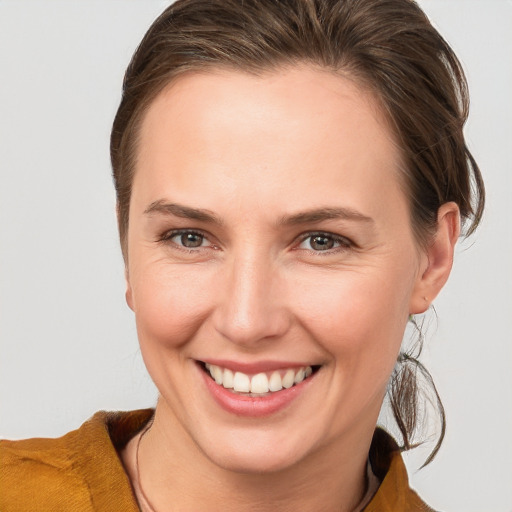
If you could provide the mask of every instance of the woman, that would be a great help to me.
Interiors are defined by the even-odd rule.
[[[119,231],[126,266],[127,302],[134,312],[144,361],[160,393],[156,410],[100,415],[61,439],[2,443],[4,500],[1,510],[218,510],[425,510],[429,509],[409,487],[397,446],[386,432],[374,429],[387,388],[405,447],[411,446],[416,425],[415,358],[399,352],[407,322],[427,310],[449,276],[461,219],[470,234],[477,226],[483,210],[483,186],[478,168],[466,147],[461,130],[468,111],[463,73],[453,53],[414,3],[407,0],[369,1],[178,1],[163,13],[146,34],[126,73],[123,98],[112,129],[111,151],[118,202]],[[14,485],[23,474],[24,491]]]

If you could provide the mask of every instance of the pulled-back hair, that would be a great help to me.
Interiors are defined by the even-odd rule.
[[[405,191],[409,199],[412,225],[418,243],[427,247],[436,227],[438,208],[445,203],[453,200],[459,207],[466,234],[471,234],[480,222],[484,204],[484,189],[480,171],[465,143],[462,129],[468,114],[469,101],[465,77],[457,57],[413,0],[178,0],[164,11],[147,32],[131,60],[124,79],[122,99],[114,121],[111,138],[111,157],[118,204],[118,222],[123,256],[127,258],[127,233],[132,182],[136,167],[139,130],[145,112],[157,94],[180,74],[212,68],[224,68],[257,74],[274,71],[303,62],[350,78],[375,96],[395,133],[404,161],[402,172]],[[445,421],[443,408],[429,374],[416,358],[421,348],[421,342],[416,353],[401,354],[389,384],[390,403],[406,449],[414,445],[412,438],[418,423],[417,405],[420,388],[415,381],[418,371],[424,376],[432,391],[441,420],[440,435],[428,463],[437,452],[444,436]]]

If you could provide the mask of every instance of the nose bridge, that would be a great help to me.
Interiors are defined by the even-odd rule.
[[[221,298],[221,302],[217,308],[216,327],[219,332],[233,342],[239,344],[251,345],[259,341],[283,335],[288,326],[287,313],[278,268],[270,256],[260,249],[246,247],[244,251],[232,254],[232,259],[224,277]]]

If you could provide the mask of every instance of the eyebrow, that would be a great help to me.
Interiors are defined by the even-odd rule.
[[[369,224],[374,224],[374,219],[365,215],[358,211],[350,208],[337,208],[327,207],[325,208],[321,208],[309,210],[286,216],[281,217],[278,222],[279,225],[295,225],[319,222],[327,220],[347,220],[361,222]]]
[[[374,224],[374,219],[365,215],[358,211],[350,208],[343,208],[324,207],[322,208],[312,209],[294,214],[282,216],[277,223],[278,226],[285,226],[296,225],[319,222],[327,220],[336,220],[340,219],[361,222],[370,224]],[[190,207],[174,203],[170,203],[163,200],[157,200],[150,204],[143,213],[149,215],[155,213],[167,215],[171,215],[183,218],[222,225],[223,221],[215,214],[209,210]]]
[[[170,203],[163,200],[157,200],[150,204],[143,213],[149,215],[156,213],[167,215],[171,215],[187,219],[190,219],[203,222],[207,222],[221,225],[223,224],[219,217],[209,210],[205,209],[194,208],[174,203]]]

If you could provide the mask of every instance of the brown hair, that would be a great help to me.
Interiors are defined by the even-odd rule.
[[[480,221],[484,203],[484,189],[480,171],[465,143],[462,129],[467,117],[469,103],[464,73],[454,53],[413,0],[179,0],[163,12],[150,28],[133,56],[124,78],[122,99],[114,121],[111,138],[111,155],[118,205],[119,229],[123,254],[126,260],[127,231],[132,181],[136,166],[139,127],[145,112],[156,95],[177,76],[188,71],[224,67],[256,74],[299,63],[310,63],[354,79],[377,97],[395,132],[404,158],[405,189],[410,199],[412,225],[418,241],[427,245],[436,226],[438,209],[444,202],[453,201],[458,204],[467,235],[472,233]],[[421,347],[421,337],[416,353],[401,354],[389,385],[391,407],[402,435],[404,449],[412,447],[412,437],[418,422],[417,406],[418,400],[417,371],[425,376],[433,392],[441,420],[441,435],[427,463],[437,452],[444,436],[444,411],[429,374],[417,360]]]

